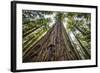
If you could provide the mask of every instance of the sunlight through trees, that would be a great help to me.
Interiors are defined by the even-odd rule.
[[[23,24],[22,25],[23,29],[21,30],[23,31],[22,34],[23,34],[22,36],[23,42],[22,40],[23,50],[23,62],[34,62],[51,61],[57,61],[74,60],[80,60],[91,59],[91,15],[90,13],[86,13],[68,12],[64,12],[46,11],[41,11],[27,10],[23,10],[22,13]]]

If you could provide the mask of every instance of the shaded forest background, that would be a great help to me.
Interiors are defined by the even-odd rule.
[[[52,61],[57,61],[74,60],[82,60],[91,59],[91,15],[90,13],[86,13],[68,12],[64,12],[48,11],[44,11],[26,10],[22,10],[22,29],[23,33],[22,37],[23,41],[22,39],[23,52],[22,50],[23,61],[24,63],[29,62],[35,62]]]

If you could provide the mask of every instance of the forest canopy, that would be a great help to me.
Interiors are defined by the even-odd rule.
[[[27,10],[22,10],[22,35],[23,33],[22,37],[23,55],[22,53],[23,58],[23,62],[32,62],[49,61],[53,61],[70,60],[78,60],[91,59],[91,14],[89,13],[69,12],[65,12],[49,11],[45,11]]]

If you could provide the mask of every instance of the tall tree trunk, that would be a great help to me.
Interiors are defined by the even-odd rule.
[[[86,33],[76,25],[75,26],[75,27],[78,31],[82,33],[82,35],[86,35]]]
[[[67,34],[65,29],[63,25],[60,21],[57,21],[54,25],[44,36],[45,37],[43,37],[35,44],[26,51],[24,53],[23,58],[23,62],[34,62],[49,61],[54,61],[69,60],[77,60],[81,59],[79,55],[75,49],[73,47],[68,36],[68,34]]]
[[[42,25],[38,26],[39,27],[29,29],[27,32],[23,32],[23,37],[25,37],[36,30],[42,27]]]
[[[74,32],[73,33],[74,35],[77,40],[82,48],[83,52],[84,51],[86,55],[85,57],[86,59],[90,59],[91,55],[90,57],[90,54],[82,44]]]
[[[79,59],[83,59],[82,58],[78,49],[77,48],[77,47],[74,42],[70,36],[70,34],[68,34],[70,41],[74,49],[74,50],[76,53]]]

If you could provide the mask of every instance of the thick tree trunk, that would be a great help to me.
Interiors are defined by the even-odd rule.
[[[77,60],[81,59],[79,55],[75,49],[73,47],[68,36],[68,34],[67,34],[65,29],[62,23],[58,21],[59,22],[56,22],[52,28],[47,32],[45,36],[44,36],[35,44],[30,48],[22,52],[24,53],[23,58],[23,62],[35,62],[50,61],[59,61],[63,60],[61,61],[68,60]]]

